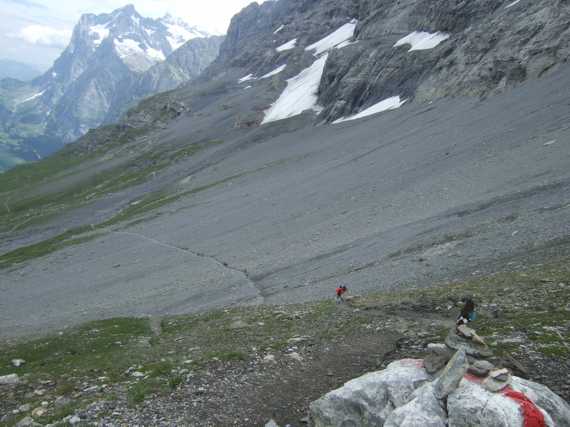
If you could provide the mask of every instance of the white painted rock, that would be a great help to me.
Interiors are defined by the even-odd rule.
[[[485,379],[467,373],[465,351],[459,351],[448,364],[442,374],[436,378],[428,376],[420,360],[404,360],[390,364],[386,370],[367,374],[347,383],[342,387],[327,394],[310,405],[311,422],[314,427],[354,427],[358,426],[411,427],[470,427],[475,426],[498,427],[521,427],[534,418],[541,418],[547,427],[570,427],[570,405],[545,386],[509,375],[510,384],[495,392],[485,387]]]
[[[339,389],[332,391],[310,405],[310,414],[314,427],[369,426],[382,426],[396,407],[406,404],[413,391],[429,379],[421,360],[413,359],[407,359],[391,363],[385,370],[367,374],[349,382]]]
[[[12,359],[11,362],[14,367],[18,368],[25,364],[25,360],[23,359]]]

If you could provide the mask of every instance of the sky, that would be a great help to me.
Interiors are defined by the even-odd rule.
[[[163,16],[167,13],[179,17],[212,33],[224,34],[232,16],[253,1],[262,2],[262,0],[99,0],[0,0],[0,59],[8,59],[34,65],[43,71],[50,67],[68,43],[74,26],[83,13],[108,13],[127,4],[133,4],[139,13],[143,16],[155,18]]]

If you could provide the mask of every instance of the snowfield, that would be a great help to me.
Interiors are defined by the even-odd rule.
[[[162,23],[166,26],[169,34],[167,38],[170,45],[173,51],[177,49],[191,39],[208,36],[200,30],[191,27],[185,22],[167,15],[166,17],[162,19]]]
[[[306,51],[310,51],[315,50],[314,55],[319,56],[323,53],[331,49],[336,47],[344,42],[348,41],[353,37],[356,26],[358,22],[355,18],[347,24],[345,24],[335,31],[324,38],[313,44],[305,48]]]
[[[290,50],[296,47],[297,41],[296,37],[295,39],[291,40],[284,44],[276,48],[277,52],[281,52],[285,51]]]
[[[114,43],[115,49],[118,55],[121,59],[131,70],[139,72],[145,71],[147,69],[155,63],[165,60],[164,52],[145,46],[146,50],[142,48],[140,43],[130,39],[116,40],[115,38]]]
[[[285,64],[282,65],[266,74],[260,77],[260,79],[264,79],[275,75],[280,73],[285,70],[285,69],[287,65]]]
[[[401,100],[400,96],[395,96],[383,100],[362,111],[355,115],[344,118],[344,117],[334,121],[333,124],[336,124],[369,116],[385,111],[396,109],[398,108],[406,102],[406,100]]]
[[[106,25],[96,25],[89,28],[89,32],[90,34],[93,38],[93,43],[95,47],[97,47],[101,45],[102,41],[106,39],[109,35],[110,32]]]
[[[449,34],[440,32],[432,33],[415,31],[397,41],[394,45],[394,47],[398,47],[407,44],[411,46],[408,52],[419,50],[426,50],[434,48],[447,39],[451,36]]]
[[[287,86],[275,103],[265,112],[265,116],[262,122],[264,124],[298,115],[307,110],[319,111],[318,102],[317,92],[324,69],[328,54],[325,54],[318,59],[309,67],[305,69],[295,77],[287,80]]]

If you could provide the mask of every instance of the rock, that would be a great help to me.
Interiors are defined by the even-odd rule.
[[[41,424],[35,422],[33,418],[29,416],[28,416],[19,421],[16,425],[16,427],[32,427],[41,426]]]
[[[72,401],[72,399],[66,396],[58,396],[54,402],[54,405],[59,408],[67,405],[71,403]]]
[[[468,371],[469,373],[479,377],[486,377],[491,370],[494,369],[494,365],[491,363],[485,360],[476,360],[470,367],[469,365]]]
[[[8,374],[10,375],[0,376],[0,385],[14,385],[19,383],[20,381],[19,376],[16,374]]]
[[[447,346],[443,345],[440,347],[427,347],[432,352],[426,356],[424,360],[424,366],[427,372],[431,374],[435,373],[444,367],[453,356],[453,353]]]
[[[139,371],[136,371],[132,372],[131,376],[137,378],[141,378],[145,376],[145,374]]]
[[[509,371],[506,369],[498,369],[490,372],[487,378],[485,378],[482,384],[486,389],[492,392],[496,392],[501,390],[508,386],[511,381],[511,377]]]
[[[276,359],[274,355],[270,354],[268,354],[263,358],[263,362],[266,363],[272,363],[276,362]]]
[[[240,319],[238,320],[236,320],[230,324],[229,328],[232,329],[240,329],[249,327],[249,324],[248,324],[244,321]]]
[[[310,415],[314,427],[366,426],[383,425],[394,409],[407,403],[409,398],[413,391],[429,379],[421,360],[413,359],[406,359],[389,364],[385,370],[370,373],[346,383],[343,387],[330,392],[310,405]]]
[[[514,390],[522,392],[538,406],[548,414],[553,421],[553,425],[560,427],[570,427],[570,405],[560,397],[553,392],[547,387],[541,384],[513,376],[511,385]]]
[[[467,380],[463,380],[458,388],[448,396],[447,402],[448,420],[450,426],[523,426],[523,421],[518,404],[509,398],[498,393],[491,393],[484,389],[480,384]]]
[[[412,395],[412,400],[406,404],[398,408],[390,414],[383,427],[446,427],[446,414],[441,403],[436,397],[433,384],[428,383],[416,390]]]
[[[46,409],[40,406],[34,409],[31,414],[33,418],[39,418],[45,415],[47,411],[46,410]]]
[[[87,394],[94,393],[98,392],[99,391],[101,387],[96,385],[92,386],[91,386],[83,390],[83,393]]]
[[[12,359],[11,362],[14,367],[18,368],[25,364],[25,360],[23,359]]]
[[[291,344],[295,344],[303,342],[305,342],[311,338],[307,336],[300,336],[298,337],[293,337],[288,340],[288,343]]]
[[[19,412],[22,413],[27,412],[31,410],[31,405],[29,404],[23,404],[18,407]]]
[[[469,365],[465,351],[459,350],[448,363],[439,377],[434,383],[434,390],[435,396],[439,399],[444,399],[459,386],[459,384],[465,375],[469,366]]]
[[[287,355],[287,356],[294,360],[299,361],[297,362],[302,362],[304,360],[302,356],[298,353],[297,352],[293,352],[288,354]]]
[[[279,427],[279,426],[273,419],[271,420],[265,424],[265,427]]]
[[[464,350],[466,354],[477,358],[484,358],[492,356],[492,353],[490,349],[480,344],[468,339],[463,338],[456,334],[454,329],[452,329],[445,340],[445,344],[449,347],[454,350]]]
[[[81,422],[81,418],[79,416],[75,415],[73,415],[68,421],[69,424],[74,425],[79,424]]]

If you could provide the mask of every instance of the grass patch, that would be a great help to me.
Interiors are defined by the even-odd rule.
[[[133,349],[137,337],[152,335],[148,319],[124,318],[91,322],[65,333],[20,344],[0,350],[0,375],[12,373],[11,359],[25,358],[26,362],[18,371],[20,374],[47,375],[63,378],[69,375],[79,375],[88,377],[109,376],[119,377],[129,366],[142,360]],[[62,380],[60,383],[62,395],[71,392],[74,386],[72,382]]]
[[[52,238],[31,245],[25,246],[4,254],[0,256],[0,269],[9,267],[28,260],[41,257],[70,245],[83,243],[97,236],[95,235],[79,237],[86,232],[92,230],[90,226],[84,226],[72,229]]]

